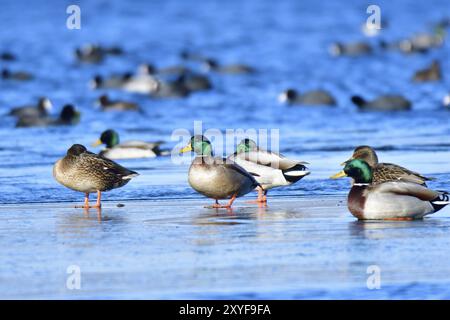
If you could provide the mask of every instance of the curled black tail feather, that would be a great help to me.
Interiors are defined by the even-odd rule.
[[[441,194],[433,200],[429,202],[431,203],[433,207],[435,212],[439,211],[440,210],[449,204],[450,204],[450,196],[448,192],[444,192]]]
[[[307,169],[307,167],[302,164],[298,164],[286,170],[282,170],[283,175],[287,182],[294,183],[305,177],[305,175],[299,176],[292,176],[285,173],[289,173],[291,171],[306,171]]]

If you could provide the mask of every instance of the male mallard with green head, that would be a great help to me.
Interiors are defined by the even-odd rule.
[[[196,135],[191,137],[189,144],[179,151],[183,153],[191,151],[196,152],[196,156],[189,169],[188,180],[192,188],[201,194],[215,200],[214,208],[230,208],[235,199],[248,193],[260,186],[253,176],[240,166],[232,161],[218,157],[214,157],[211,144],[207,138],[201,135]],[[220,205],[217,201],[221,199],[230,199],[227,205]]]
[[[259,148],[253,139],[243,139],[237,147],[237,151],[227,158],[235,162],[249,172],[253,174],[256,181],[261,185],[264,190],[264,196],[260,193],[258,197],[258,202],[266,202],[266,196],[267,190],[275,187],[286,186],[290,185],[298,181],[311,173],[305,167],[306,162],[289,159],[280,154]]]
[[[382,183],[388,181],[396,181],[398,180],[420,184],[426,187],[426,181],[433,180],[433,178],[426,177],[418,173],[397,165],[389,163],[378,163],[378,157],[374,149],[369,146],[358,146],[354,151],[352,157],[340,165],[344,165],[354,159],[358,159],[363,160],[371,167],[373,174],[373,179],[372,183],[375,184]]]
[[[146,158],[155,157],[161,155],[161,151],[159,147],[162,141],[152,142],[148,142],[136,140],[126,141],[122,143],[119,143],[119,135],[115,130],[109,129],[102,133],[100,137],[92,146],[94,147],[102,144],[106,144],[106,148],[99,153],[100,156],[110,159],[127,159]]]
[[[348,195],[348,209],[355,217],[361,220],[407,220],[420,219],[427,215],[438,211],[450,203],[448,193],[435,191],[416,183],[403,180],[397,181],[387,181],[375,184],[373,182],[373,171],[370,165],[363,160],[357,159],[353,159],[346,163],[344,170],[331,177],[333,179],[344,177],[351,177],[355,181]]]
[[[67,152],[66,156],[58,160],[53,167],[53,175],[59,183],[73,190],[85,193],[85,204],[80,207],[86,208],[101,208],[101,192],[121,187],[128,183],[132,178],[136,177],[138,173],[125,168],[114,162],[88,151],[83,145],[78,144],[74,144]],[[97,191],[97,203],[93,206],[89,206],[89,194]]]

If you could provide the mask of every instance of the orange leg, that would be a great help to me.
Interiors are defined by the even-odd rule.
[[[210,207],[215,208],[226,208],[230,209],[233,203],[237,196],[237,194],[234,194],[229,201],[228,204],[224,205],[220,205],[218,201],[219,200],[216,200],[214,205]]]
[[[75,208],[82,208],[86,209],[93,208],[101,208],[101,192],[99,191],[97,191],[97,201],[95,205],[91,206],[89,204],[89,193],[85,193],[85,198],[84,205],[82,206],[75,206]]]
[[[249,201],[246,202],[249,203],[265,204],[264,205],[267,203],[267,196],[266,198],[267,191],[260,187],[257,188],[258,192],[258,196],[257,200]]]
[[[97,191],[97,200],[96,205],[92,206],[95,208],[101,208],[101,191]]]
[[[89,207],[89,193],[85,193],[85,196],[84,205],[80,206],[81,205],[76,205],[75,208],[83,208],[88,209]]]

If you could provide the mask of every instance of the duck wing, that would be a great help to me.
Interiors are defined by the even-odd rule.
[[[136,172],[128,169],[109,159],[103,157],[91,152],[87,151],[80,155],[81,165],[86,165],[90,167],[95,173],[99,173],[103,175],[112,175],[123,180],[128,180],[140,174]]]
[[[235,162],[229,158],[214,157],[213,160],[213,164],[216,165],[222,165],[225,169],[232,170],[248,178],[253,181],[255,187],[261,185],[255,180],[254,176],[259,176],[257,173],[249,172]]]
[[[418,173],[397,165],[389,163],[379,163],[375,168],[373,174],[373,183],[376,184],[385,182],[390,181],[402,180],[403,181],[410,182],[422,185],[426,185],[426,181],[432,180],[432,178],[426,177]]]
[[[433,201],[439,198],[446,193],[432,190],[422,185],[416,183],[403,181],[390,181],[392,182],[387,182],[376,185],[371,185],[368,189],[369,192],[390,193],[398,195],[403,195],[415,197],[421,200],[426,201]]]
[[[308,163],[300,161],[289,159],[280,154],[274,152],[268,151],[261,149],[254,151],[244,152],[236,154],[235,156],[248,161],[255,163],[259,165],[266,166],[282,170],[283,171],[289,171],[293,169],[298,170],[302,169],[303,170],[307,167],[303,166]]]

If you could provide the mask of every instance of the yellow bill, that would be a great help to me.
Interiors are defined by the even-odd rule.
[[[347,177],[347,175],[343,170],[334,175],[329,178],[333,179],[336,179],[340,178]]]
[[[179,151],[180,153],[184,153],[192,151],[192,148],[190,144],[186,146]]]
[[[93,144],[92,142],[92,147],[94,147],[98,146],[102,144],[102,141],[100,139],[96,140]]]

